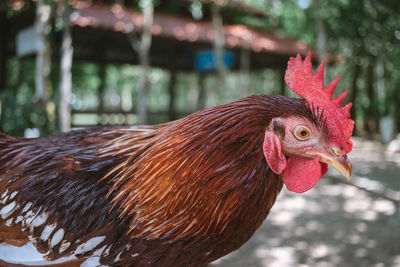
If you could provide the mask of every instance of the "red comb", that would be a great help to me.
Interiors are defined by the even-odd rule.
[[[324,89],[324,69],[325,61],[323,61],[314,75],[312,70],[311,55],[310,51],[303,62],[301,56],[299,53],[296,58],[290,58],[285,76],[285,80],[289,88],[299,96],[305,99],[311,108],[323,110],[324,119],[326,119],[326,123],[331,142],[333,142],[346,154],[352,150],[352,142],[349,140],[352,134],[354,125],[354,121],[350,119],[350,109],[352,105],[351,103],[341,107],[343,101],[349,90],[347,90],[336,98],[332,99],[334,92],[336,86],[340,79],[340,75]]]

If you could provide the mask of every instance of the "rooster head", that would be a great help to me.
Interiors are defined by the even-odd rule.
[[[346,155],[352,150],[351,137],[354,125],[354,121],[350,119],[350,113],[351,103],[341,108],[342,103],[347,93],[347,91],[332,100],[334,90],[340,78],[339,76],[324,89],[324,61],[314,75],[312,71],[311,54],[309,53],[303,62],[299,53],[296,58],[290,58],[285,76],[285,81],[290,89],[305,100],[309,115],[305,116],[292,115],[287,117],[277,117],[272,120],[266,131],[263,146],[264,155],[271,170],[277,174],[282,174],[282,178],[287,188],[291,191],[302,193],[312,188],[327,171],[327,166],[331,165],[347,178],[351,178],[352,166]]]

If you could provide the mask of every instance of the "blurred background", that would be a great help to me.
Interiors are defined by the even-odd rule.
[[[103,125],[155,124],[177,119],[203,108],[228,102],[253,94],[278,94],[294,96],[286,86],[283,79],[288,59],[298,53],[304,56],[311,50],[315,68],[324,59],[327,63],[325,77],[325,86],[340,74],[341,80],[336,91],[337,95],[349,88],[349,93],[345,102],[353,102],[352,117],[356,123],[354,134],[354,149],[350,156],[353,162],[354,176],[351,181],[345,181],[332,171],[312,190],[302,195],[293,194],[284,189],[270,215],[255,236],[239,250],[212,264],[218,266],[400,266],[400,22],[400,3],[396,0],[375,1],[369,0],[343,0],[333,1],[311,0],[59,0],[5,0],[0,2],[0,125],[7,134],[19,136],[36,137],[78,128]]]

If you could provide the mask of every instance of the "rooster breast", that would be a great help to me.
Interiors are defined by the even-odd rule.
[[[67,261],[71,264],[86,255],[99,255],[106,252],[107,244],[113,243],[124,230],[123,219],[119,218],[117,210],[112,210],[110,202],[105,196],[109,193],[110,184],[98,181],[113,164],[117,163],[120,159],[104,160],[99,158],[96,151],[104,143],[120,135],[115,131],[109,134],[103,134],[104,130],[111,129],[90,129],[36,139],[26,139],[6,137],[0,137],[1,154],[0,159],[0,242],[0,260],[17,264],[35,265],[40,264],[54,264]]]

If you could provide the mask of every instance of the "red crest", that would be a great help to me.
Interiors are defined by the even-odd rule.
[[[354,121],[350,119],[350,109],[353,104],[350,103],[341,108],[342,103],[348,92],[347,90],[336,98],[333,99],[334,90],[340,79],[340,75],[324,89],[324,69],[325,61],[322,62],[315,74],[312,71],[311,55],[310,51],[304,61],[302,59],[299,53],[296,58],[290,58],[285,76],[285,80],[289,88],[299,96],[305,99],[310,107],[314,109],[318,108],[318,110],[323,111],[324,118],[326,121],[328,132],[331,142],[335,143],[341,150],[344,155],[350,152],[352,148],[352,143],[350,140],[353,130],[354,125]]]

